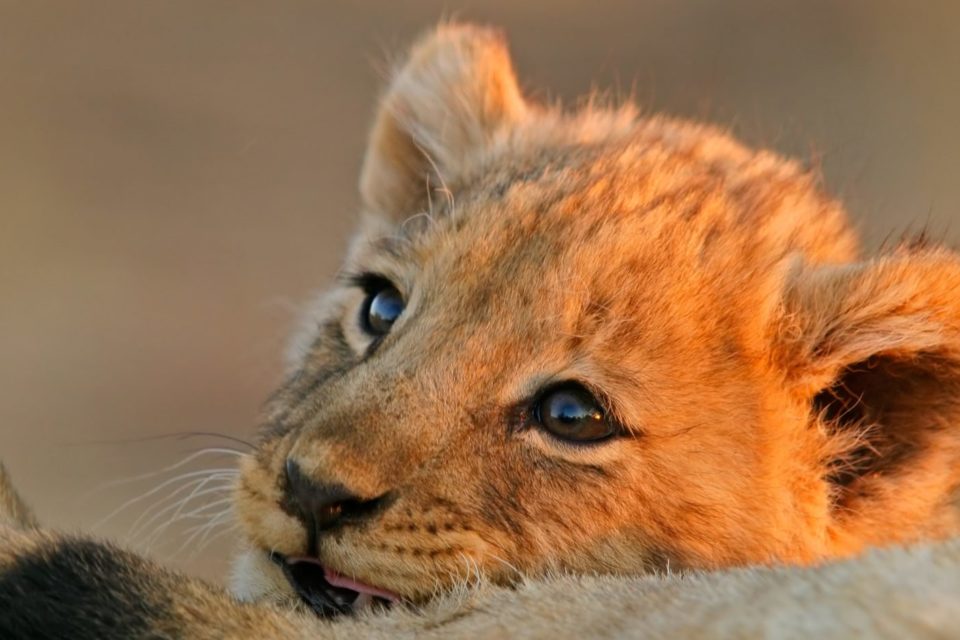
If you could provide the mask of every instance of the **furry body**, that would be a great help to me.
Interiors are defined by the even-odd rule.
[[[494,31],[445,25],[418,43],[382,98],[361,176],[361,224],[340,282],[312,308],[291,353],[289,377],[269,402],[258,446],[242,459],[234,506],[243,531],[230,595],[98,542],[43,534],[8,484],[0,485],[0,501],[8,521],[0,547],[0,629],[14,634],[188,637],[476,637],[581,635],[655,637],[711,635],[920,635],[958,628],[958,543],[945,541],[960,532],[960,300],[960,257],[945,249],[914,243],[863,259],[842,208],[802,168],[771,153],[752,151],[711,127],[592,105],[572,113],[527,102],[518,87],[503,40]],[[395,596],[412,607],[330,623],[303,613],[303,590],[290,575],[291,557]],[[591,397],[592,414],[610,430],[597,441],[576,441],[552,431],[542,419],[542,400],[560,386]],[[378,334],[366,318],[378,294],[386,291],[399,311]],[[866,549],[924,542],[927,546],[876,551],[849,561]]]
[[[361,176],[361,223],[340,279],[310,312],[290,357],[290,376],[269,402],[259,448],[242,462],[235,504],[246,542],[236,565],[234,588],[243,598],[284,600],[292,595],[283,574],[266,559],[268,552],[316,558],[325,566],[418,603],[478,572],[498,584],[555,572],[626,574],[775,563],[808,564],[859,553],[870,546],[943,538],[960,532],[960,300],[960,258],[945,249],[914,244],[863,259],[842,207],[820,190],[814,175],[769,152],[750,150],[715,128],[593,104],[572,112],[528,102],[519,89],[503,39],[495,32],[468,26],[442,26],[415,45],[382,98]],[[595,396],[618,433],[602,442],[582,444],[554,437],[536,417],[538,399],[554,385],[573,383]],[[313,487],[351,496],[349,504],[380,504],[375,516],[320,526],[316,507],[296,503],[288,475],[292,463]],[[373,289],[390,286],[406,307],[388,332],[376,338],[364,328],[363,316]]]
[[[0,485],[0,627],[0,638],[72,638],[76,639],[183,638],[387,639],[392,638],[547,638],[572,637],[657,639],[685,637],[846,638],[854,637],[957,638],[960,627],[960,543],[954,541],[911,548],[874,551],[856,559],[813,568],[755,568],[671,576],[623,577],[556,577],[526,582],[513,589],[484,585],[478,589],[452,593],[416,611],[402,609],[333,622],[320,621],[311,614],[236,601],[216,587],[167,570],[108,543],[39,531],[23,510],[10,511],[15,492],[4,474]]]

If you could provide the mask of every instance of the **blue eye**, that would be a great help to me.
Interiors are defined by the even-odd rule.
[[[387,284],[378,290],[369,292],[362,308],[361,320],[364,330],[375,336],[382,336],[388,333],[392,326],[402,313],[405,307],[405,302],[397,289],[391,285]]]
[[[535,407],[535,416],[540,425],[552,434],[562,439],[579,442],[588,442],[602,440],[617,432],[617,427],[612,421],[608,420],[598,401],[587,389],[576,383],[566,383],[547,390],[541,397]]]

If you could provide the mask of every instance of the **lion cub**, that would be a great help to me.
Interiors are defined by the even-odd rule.
[[[674,568],[716,568],[753,563],[806,564],[857,553],[867,546],[943,537],[960,530],[956,501],[960,458],[960,259],[945,250],[912,245],[864,260],[841,206],[819,191],[815,177],[772,153],[751,151],[715,128],[659,117],[640,117],[633,107],[566,112],[527,101],[518,87],[504,43],[495,32],[468,26],[443,26],[417,44],[384,95],[360,178],[361,224],[338,285],[314,308],[293,357],[292,373],[272,399],[258,450],[245,458],[235,497],[246,545],[236,562],[235,590],[243,599],[303,600],[321,615],[343,612],[380,601],[420,601],[480,574],[499,584],[556,571],[629,575]]]

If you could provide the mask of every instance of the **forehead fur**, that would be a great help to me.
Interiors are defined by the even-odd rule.
[[[587,300],[586,309],[608,308],[629,293],[659,290],[673,298],[700,297],[705,289],[721,300],[730,295],[766,289],[762,281],[791,253],[811,263],[848,261],[857,247],[840,207],[819,192],[814,176],[773,154],[748,150],[718,129],[659,117],[643,118],[631,105],[609,109],[592,102],[576,111],[530,103],[521,95],[503,38],[496,31],[452,24],[435,31],[415,47],[387,91],[373,131],[361,179],[364,208],[363,230],[351,253],[347,268],[386,271],[402,284],[418,279],[426,290],[445,291],[449,298],[494,282],[504,305],[523,286],[553,287],[558,304],[565,298]]]
[[[557,330],[572,332],[601,329],[599,319],[612,317],[624,343],[631,344],[623,330],[672,309],[674,316],[726,315],[755,309],[781,282],[772,280],[794,256],[811,263],[846,261],[855,254],[855,242],[846,225],[841,208],[818,192],[814,178],[770,154],[750,152],[715,129],[658,118],[632,120],[628,128],[621,120],[606,139],[588,144],[574,143],[585,116],[550,112],[553,117],[518,123],[466,171],[446,177],[444,191],[425,196],[422,210],[409,212],[395,223],[367,226],[352,249],[348,269],[384,273],[409,291],[416,285],[450,309],[461,308],[456,300],[469,295],[474,314],[490,309],[511,309],[563,320]],[[725,302],[732,296],[755,299],[733,309]]]
[[[857,247],[840,207],[819,192],[815,177],[771,153],[750,151],[716,128],[658,117],[643,118],[631,104],[609,109],[592,101],[576,111],[530,103],[521,95],[503,38],[494,30],[447,24],[416,45],[385,93],[362,172],[363,223],[345,269],[381,273],[410,293],[416,283],[455,310],[461,297],[496,292],[487,305],[473,304],[473,311],[519,308],[518,303],[537,299],[543,318],[561,318],[552,331],[581,334],[604,317],[615,316],[622,340],[627,328],[647,332],[644,316],[656,316],[665,304],[676,316],[762,308],[763,297],[782,283],[769,281],[791,253],[811,263],[849,261]],[[731,310],[724,300],[753,292],[757,298]],[[646,312],[637,296],[663,298]]]

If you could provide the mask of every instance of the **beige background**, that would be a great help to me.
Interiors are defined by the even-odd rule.
[[[821,162],[828,186],[846,200],[872,245],[905,229],[928,225],[935,236],[955,240],[960,202],[960,2],[714,0],[599,2],[513,0],[487,3],[158,0],[0,0],[0,454],[45,521],[64,528],[90,527],[122,503],[173,477],[173,471],[113,487],[101,484],[161,468],[218,439],[169,437],[182,432],[209,431],[252,438],[260,404],[279,377],[279,353],[296,304],[329,279],[341,256],[355,205],[354,180],[383,68],[412,36],[442,16],[458,15],[503,25],[511,39],[521,75],[533,96],[570,99],[595,87],[635,94],[647,108],[703,118],[731,127],[748,141]],[[207,575],[217,575],[230,542],[223,536],[201,553],[174,554],[184,537],[173,530],[150,547],[161,557]],[[149,511],[163,491],[134,504],[99,528],[109,536],[124,536],[137,516]],[[180,470],[223,465],[230,459],[208,456]]]

